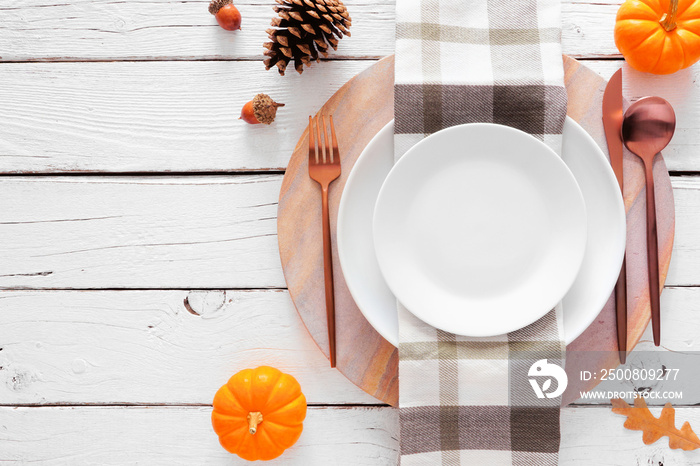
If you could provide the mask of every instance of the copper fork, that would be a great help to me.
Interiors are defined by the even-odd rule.
[[[321,124],[319,125],[318,117],[316,123],[317,145],[314,140],[314,126],[313,118],[309,116],[309,174],[311,178],[320,184],[322,192],[322,215],[324,270],[326,306],[330,360],[331,367],[336,367],[336,347],[334,293],[332,261],[331,237],[328,202],[329,185],[341,175],[341,169],[339,151],[332,116],[330,116],[330,129],[332,141],[332,146],[327,134],[325,116],[320,116]],[[323,130],[323,141],[321,138],[321,125]]]

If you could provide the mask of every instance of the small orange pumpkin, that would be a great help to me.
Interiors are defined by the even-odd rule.
[[[228,451],[250,461],[261,460],[270,460],[279,456],[296,442],[301,434],[306,413],[307,405],[299,384],[294,377],[269,366],[262,366],[255,369],[245,369],[232,376],[228,382],[217,391],[213,402],[212,425],[219,438],[221,445]]]
[[[637,70],[656,74],[670,74],[690,66],[700,59],[700,0],[625,0],[617,14],[614,35],[616,45],[629,64]]]

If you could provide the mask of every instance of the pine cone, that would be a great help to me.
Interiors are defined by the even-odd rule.
[[[293,60],[296,71],[301,74],[305,65],[309,66],[312,60],[319,61],[320,56],[327,57],[329,46],[337,50],[338,41],[345,35],[350,36],[351,19],[344,4],[339,0],[276,0],[279,5],[273,8],[279,15],[270,22],[273,27],[266,31],[271,41],[264,44],[266,58],[264,62],[267,70],[277,65],[279,73],[283,76],[288,63]]]

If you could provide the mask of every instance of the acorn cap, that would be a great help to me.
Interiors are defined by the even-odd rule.
[[[228,4],[232,4],[232,0],[212,0],[209,5],[208,10],[212,15],[216,15],[222,7]]]
[[[255,96],[253,100],[253,110],[255,118],[261,123],[269,125],[274,121],[278,107],[284,106],[285,104],[275,102],[271,97],[263,93],[260,93]]]

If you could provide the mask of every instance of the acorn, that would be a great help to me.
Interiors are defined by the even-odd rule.
[[[259,93],[253,99],[244,105],[239,119],[241,119],[250,124],[257,124],[261,123],[269,125],[275,120],[278,107],[282,107],[286,104],[276,102],[269,96],[263,93]]]
[[[211,14],[214,15],[219,25],[226,30],[232,31],[240,29],[241,23],[241,15],[238,9],[233,5],[231,0],[212,0],[208,9]]]

